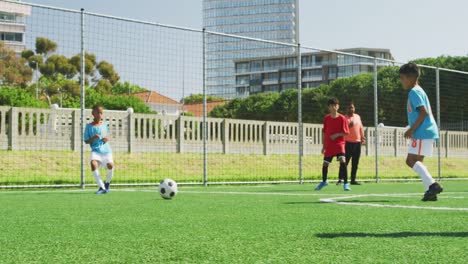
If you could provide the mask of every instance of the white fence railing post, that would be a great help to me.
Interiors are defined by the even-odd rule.
[[[178,133],[177,142],[177,153],[182,153],[184,152],[184,148],[185,130],[185,119],[184,121],[182,114],[177,120],[177,129]]]
[[[223,130],[222,137],[223,150],[223,154],[228,154],[229,152],[229,121],[228,119],[224,119],[222,123]]]
[[[265,122],[263,128],[264,126],[263,133],[263,153],[264,155],[268,155],[269,151],[268,150],[269,146],[270,130],[269,132],[270,128],[269,122]]]
[[[78,151],[80,150],[81,142],[81,133],[83,133],[83,131],[80,131],[81,125],[80,121],[80,117],[81,113],[79,111],[75,110],[72,115],[72,120],[71,124],[72,124],[71,132],[72,130],[71,141],[72,150],[74,151]]]
[[[18,119],[18,112],[16,108],[12,107],[9,112],[9,119],[8,138],[8,149],[11,150],[16,150],[17,148]]]
[[[128,131],[128,153],[132,153],[133,149],[133,142],[135,135],[135,129],[134,122],[133,113],[129,112],[127,117],[128,127],[127,125]]]

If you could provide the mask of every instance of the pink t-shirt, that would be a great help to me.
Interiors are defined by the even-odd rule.
[[[349,128],[349,134],[345,137],[345,141],[348,142],[355,143],[362,142],[365,137],[364,138],[363,127],[362,122],[360,116],[357,114],[353,114],[353,116],[346,115],[347,120],[349,125],[352,121],[353,125],[353,126]]]

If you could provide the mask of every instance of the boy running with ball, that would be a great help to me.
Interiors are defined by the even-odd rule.
[[[443,191],[442,186],[434,180],[426,167],[423,163],[424,157],[431,157],[433,150],[433,142],[439,138],[437,125],[433,117],[429,100],[424,90],[418,85],[418,79],[420,74],[419,69],[415,63],[409,63],[402,66],[399,71],[402,85],[405,90],[409,90],[407,104],[407,116],[410,128],[405,132],[404,137],[410,141],[406,164],[416,172],[421,178],[426,191],[421,201],[437,201],[437,195]]]

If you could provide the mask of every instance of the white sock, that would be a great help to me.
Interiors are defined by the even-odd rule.
[[[96,181],[96,182],[98,186],[99,187],[103,189],[105,189],[105,187],[103,181],[102,181],[100,176],[99,171],[97,168],[96,170],[92,172]]]
[[[417,174],[419,174],[422,180],[426,190],[426,192],[429,188],[429,186],[436,182],[434,180],[424,164],[421,162],[418,161],[414,164],[413,169]]]
[[[113,171],[115,170],[111,169],[108,169],[107,172],[107,176],[105,181],[107,182],[105,183],[110,183],[112,179],[113,175]]]

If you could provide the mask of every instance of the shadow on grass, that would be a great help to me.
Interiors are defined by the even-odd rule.
[[[468,237],[468,232],[398,232],[394,233],[384,233],[380,234],[372,233],[322,233],[316,234],[316,237],[323,238],[353,238],[365,237],[388,238],[395,238],[418,237],[428,237],[432,236],[437,237]]]

